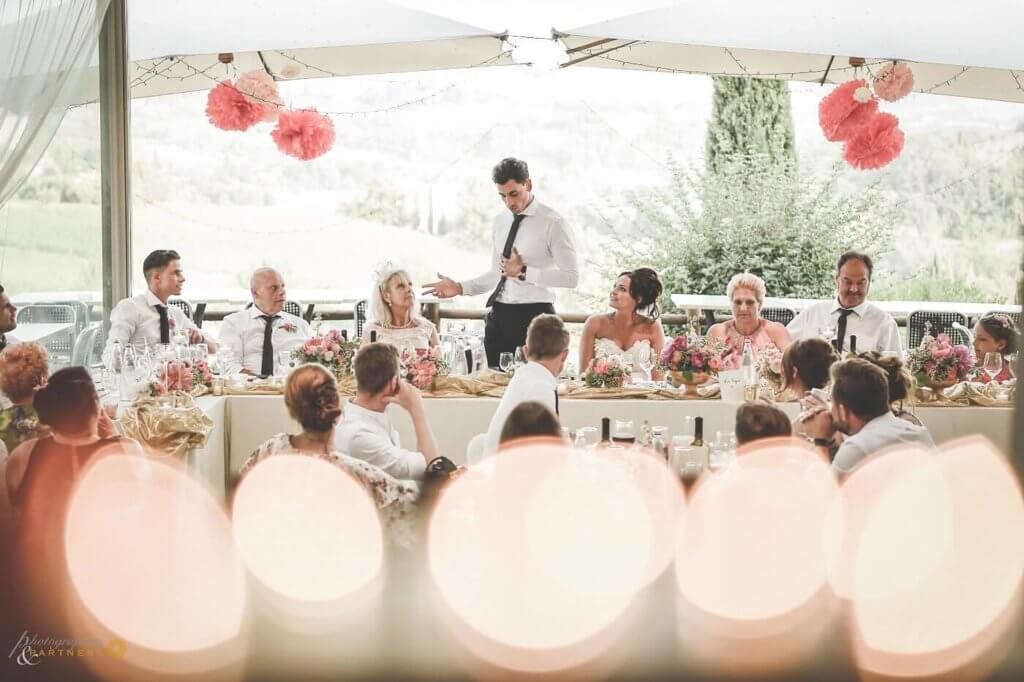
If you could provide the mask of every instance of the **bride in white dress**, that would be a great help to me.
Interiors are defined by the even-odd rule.
[[[641,354],[648,354],[653,364],[661,354],[665,339],[657,303],[663,288],[657,273],[649,268],[639,268],[633,271],[622,273],[616,280],[608,299],[613,312],[592,315],[586,320],[580,345],[579,370],[582,375],[596,357],[618,355],[631,364],[634,373],[642,374]]]
[[[363,331],[363,344],[368,343],[372,332],[376,332],[376,341],[392,343],[400,349],[426,349],[438,345],[438,332],[433,323],[420,315],[416,309],[415,290],[406,271],[392,268],[389,262],[376,275],[376,285],[371,295],[370,304],[370,319]]]

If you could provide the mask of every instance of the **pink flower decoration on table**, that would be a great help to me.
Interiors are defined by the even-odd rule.
[[[898,127],[898,118],[888,113],[878,113],[844,144],[844,158],[851,167],[860,170],[869,170],[883,167],[899,156],[904,147],[904,134]]]
[[[310,160],[320,156],[330,150],[335,140],[335,128],[330,118],[314,110],[285,111],[280,114],[277,125],[270,134],[280,151],[288,155],[304,160]]]
[[[953,352],[953,349],[947,346],[936,345],[932,350],[931,355],[936,360],[940,360],[950,356]]]
[[[235,87],[246,96],[250,101],[262,106],[265,110],[262,120],[267,121],[275,121],[284,108],[284,101],[280,96],[275,80],[265,71],[261,70],[253,70],[240,75]]]
[[[695,369],[702,369],[705,364],[705,359],[703,353],[697,352],[692,355],[691,363]]]
[[[711,369],[716,372],[720,371],[722,367],[722,362],[720,358],[716,357],[711,357],[708,364]]]
[[[878,101],[872,96],[865,80],[859,79],[846,82],[837,87],[819,103],[819,123],[826,138],[830,141],[844,141],[850,138],[876,115],[878,108]]]
[[[230,131],[243,131],[248,129],[265,118],[267,111],[267,107],[245,96],[231,81],[223,81],[212,89],[208,96],[206,111],[209,120],[217,128]]]
[[[890,102],[900,100],[912,91],[914,83],[914,76],[910,66],[903,62],[894,62],[883,67],[875,77],[873,83],[874,92],[877,97]]]

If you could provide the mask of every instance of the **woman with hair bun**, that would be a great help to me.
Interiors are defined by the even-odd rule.
[[[276,455],[307,455],[322,459],[343,469],[368,490],[388,527],[392,529],[391,538],[401,544],[408,544],[408,528],[395,529],[411,513],[419,492],[414,483],[398,480],[376,466],[333,450],[334,430],[343,411],[335,377],[320,364],[303,364],[288,375],[284,388],[284,401],[289,414],[301,427],[301,432],[294,435],[283,433],[275,435],[258,447],[244,464],[240,472],[240,478],[244,477],[265,458]],[[404,537],[397,537],[396,532]]]
[[[634,372],[640,370],[639,353],[643,348],[654,361],[660,356],[665,340],[657,302],[664,288],[657,273],[652,268],[642,267],[631,271],[623,272],[616,280],[608,299],[612,312],[592,315],[585,322],[579,350],[579,373],[584,373],[595,357],[619,355],[632,364]]]
[[[913,390],[914,380],[898,355],[882,355],[874,351],[858,354],[862,358],[881,368],[886,373],[891,410],[895,416],[918,426],[922,426],[920,420],[913,414],[904,409],[904,403],[910,396]]]
[[[49,375],[48,353],[44,347],[36,343],[17,343],[6,347],[0,354],[0,388],[7,400],[0,410],[0,439],[8,452],[12,452],[22,441],[47,435],[48,429],[40,423],[33,405],[35,394],[46,382]]]

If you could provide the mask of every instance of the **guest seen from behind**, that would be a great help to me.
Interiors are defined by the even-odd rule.
[[[891,355],[882,355],[875,352],[866,352],[858,356],[876,365],[886,373],[891,411],[896,416],[918,426],[922,426],[922,422],[912,413],[905,409],[905,403],[911,396],[914,385],[914,380],[904,365],[902,360],[899,356]]]
[[[278,362],[277,353],[291,350],[302,345],[312,334],[309,324],[301,318],[285,311],[284,306],[287,300],[286,285],[280,273],[273,268],[263,267],[254,271],[250,279],[250,288],[253,301],[251,306],[244,310],[233,313],[224,318],[219,337],[220,345],[232,351],[234,362],[226,371],[266,377],[272,375]]]
[[[1017,351],[1019,336],[1017,328],[1010,316],[1002,313],[991,313],[981,318],[975,326],[973,348],[977,361],[978,368],[974,380],[987,383],[993,379],[982,369],[987,353],[998,353],[1002,359],[1002,368],[993,380],[1000,382],[1007,381],[1013,377],[1009,355],[1014,355]]]
[[[583,329],[579,352],[579,373],[583,375],[595,357],[619,355],[630,363],[634,372],[641,370],[641,356],[645,355],[653,362],[659,358],[665,342],[657,301],[663,290],[663,286],[657,273],[651,268],[644,267],[622,273],[616,280],[609,295],[609,305],[613,312],[592,315],[587,319]]]
[[[896,322],[891,316],[867,300],[871,282],[873,263],[870,256],[856,251],[847,251],[838,258],[835,282],[836,288],[836,300],[819,302],[802,311],[786,327],[794,340],[822,336],[833,336],[836,349],[840,354],[850,350],[850,336],[857,336],[857,351],[900,352],[902,346]]]
[[[390,343],[401,349],[426,349],[438,345],[439,341],[437,330],[433,323],[419,314],[416,303],[415,289],[407,272],[402,269],[394,268],[388,263],[375,274],[376,282],[370,297],[370,319],[364,328],[362,343],[370,343],[371,333],[376,333],[376,341]]]
[[[519,404],[509,413],[501,430],[499,438],[499,449],[503,449],[514,443],[527,439],[553,439],[557,442],[561,442],[562,432],[558,417],[547,405],[537,401],[526,401]]]
[[[48,429],[40,422],[33,404],[37,392],[47,384],[49,373],[48,355],[45,347],[35,343],[18,343],[7,347],[0,354],[0,388],[9,403],[0,410],[0,438],[7,452],[11,452],[25,440],[42,437],[48,434]]]
[[[398,351],[392,344],[378,342],[363,346],[356,354],[352,364],[357,384],[356,395],[347,402],[334,442],[337,450],[378,467],[394,477],[401,479],[422,479],[427,463],[438,455],[437,448],[419,391],[412,384],[400,378]],[[386,410],[391,405],[395,405],[407,411],[413,423],[416,435],[416,450],[404,449]]]
[[[497,215],[492,225],[490,269],[477,277],[459,282],[438,273],[439,280],[425,285],[427,293],[446,299],[458,295],[472,296],[491,291],[486,306],[491,309],[486,316],[484,340],[488,366],[497,368],[501,352],[512,352],[524,343],[529,324],[538,314],[554,314],[555,288],[576,288],[579,276],[574,232],[561,215],[535,198],[527,162],[514,158],[506,158],[493,168],[492,179],[507,210]]]
[[[791,341],[789,331],[779,323],[762,318],[760,314],[766,295],[766,287],[764,281],[756,275],[749,273],[739,273],[730,279],[726,291],[731,303],[733,319],[713,325],[708,329],[708,337],[724,340],[728,350],[726,367],[734,369],[739,366],[746,341],[750,341],[752,351],[755,357],[763,350],[771,347],[783,352]]]
[[[497,451],[502,431],[509,414],[520,404],[528,401],[539,402],[558,416],[557,378],[563,370],[569,351],[569,333],[560,318],[555,315],[543,314],[533,319],[528,330],[525,347],[528,362],[517,369],[505,390],[489,425],[484,448],[485,456]]]
[[[899,445],[916,445],[934,449],[934,443],[927,429],[899,418],[892,413],[889,397],[888,378],[883,370],[865,359],[853,358],[834,364],[831,369],[832,389],[832,410],[819,409],[806,415],[796,430],[812,440],[815,445],[830,453],[834,452],[833,470],[840,474],[849,474],[868,457],[882,453],[885,449]],[[835,439],[837,432],[846,436],[838,447]]]
[[[207,343],[210,351],[216,351],[218,345],[196,326],[179,307],[167,304],[171,295],[180,295],[185,281],[180,255],[175,250],[157,250],[150,253],[143,262],[143,272],[147,285],[146,292],[119,302],[113,309],[110,316],[111,324],[103,357],[106,367],[113,367],[113,343],[118,342],[123,346],[131,345],[137,350],[142,350],[147,346],[170,343],[176,331],[184,330],[189,343]]]
[[[774,406],[764,402],[748,402],[741,405],[736,412],[734,431],[736,435],[737,445],[742,448],[758,441],[775,438],[787,438],[791,436],[792,430],[789,418],[780,410]]]
[[[374,465],[338,452],[333,445],[335,429],[342,412],[342,408],[335,377],[320,364],[304,364],[289,373],[284,386],[284,400],[289,414],[301,427],[301,433],[291,435],[284,433],[274,435],[253,452],[242,468],[240,476],[244,477],[261,461],[271,456],[292,454],[305,455],[319,458],[344,470],[368,490],[391,533],[401,535],[391,538],[401,543],[407,542],[403,536],[410,529],[398,528],[411,513],[418,494],[415,484],[397,479]]]

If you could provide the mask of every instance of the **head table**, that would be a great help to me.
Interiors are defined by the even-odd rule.
[[[252,452],[269,437],[282,432],[298,433],[300,426],[289,418],[282,395],[207,395],[197,399],[196,404],[215,424],[205,447],[191,451],[187,457],[189,466],[220,496],[230,490],[239,470]],[[685,415],[704,417],[705,438],[710,441],[718,431],[725,433],[733,431],[736,410],[741,403],[717,399],[695,400],[594,399],[563,398],[560,402],[561,422],[571,430],[587,426],[599,427],[602,417],[633,419],[637,430],[645,418],[653,426],[667,426],[670,434],[677,433]],[[454,398],[424,398],[424,405],[440,452],[459,464],[465,464],[466,445],[474,435],[485,432],[498,403],[498,398],[475,396]],[[972,434],[987,436],[1004,454],[1010,455],[1013,407],[943,407],[918,405],[910,408],[929,430],[937,444]],[[404,447],[415,447],[413,424],[406,412],[392,405],[389,410]],[[776,403],[791,418],[799,412],[798,403]]]

